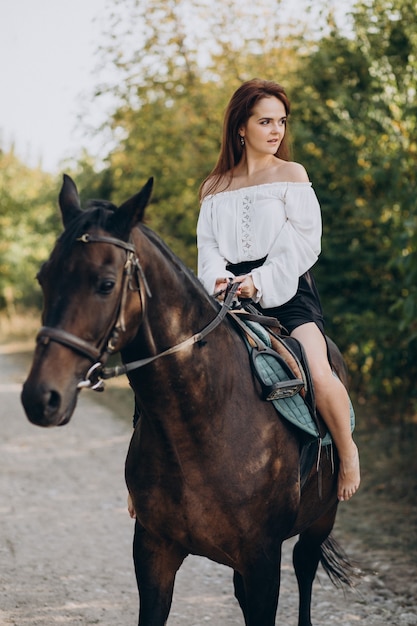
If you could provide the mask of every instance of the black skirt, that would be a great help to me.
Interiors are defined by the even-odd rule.
[[[324,335],[324,319],[319,294],[312,273],[308,271],[300,276],[296,294],[286,304],[271,308],[263,308],[257,303],[254,305],[262,314],[273,317],[279,320],[289,334],[296,328],[306,323],[314,322]],[[259,260],[226,265],[226,269],[237,276],[249,273],[254,269],[263,265],[266,257]]]

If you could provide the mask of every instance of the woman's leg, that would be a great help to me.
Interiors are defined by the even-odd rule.
[[[326,342],[320,330],[314,322],[308,322],[294,329],[291,335],[301,343],[307,355],[315,390],[317,407],[329,430],[339,455],[340,463],[338,481],[338,497],[341,501],[350,499],[358,489],[360,482],[360,472],[358,451],[352,437],[350,423],[350,410],[349,399],[346,389],[339,379],[333,375],[328,359]]]

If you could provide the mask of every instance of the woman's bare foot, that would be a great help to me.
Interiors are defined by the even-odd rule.
[[[358,450],[356,444],[352,441],[352,454],[346,455],[340,459],[338,482],[338,497],[339,501],[347,501],[353,496],[359,487],[360,481],[360,467]]]
[[[128,493],[127,504],[128,511],[131,518],[134,519],[136,518],[136,513],[134,508],[132,499],[130,493]]]

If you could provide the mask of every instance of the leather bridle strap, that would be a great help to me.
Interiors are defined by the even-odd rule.
[[[106,243],[114,245],[136,254],[135,246],[131,243],[123,241],[119,239],[111,237],[99,235],[94,235],[89,233],[85,233],[75,240],[84,243]]]
[[[134,270],[138,271],[139,281],[143,285],[147,294],[150,295],[150,291],[141,266],[137,257],[135,248],[133,244],[116,238],[103,235],[97,235],[85,233],[75,240],[84,243],[104,243],[116,246],[125,250],[127,254],[127,258],[124,269],[124,276],[120,299],[117,309],[116,319],[112,323],[111,327],[105,335],[100,347],[97,347],[69,332],[62,329],[44,326],[39,331],[37,337],[38,344],[47,345],[50,341],[54,341],[75,351],[95,363],[100,359],[103,352],[105,342],[108,341],[107,349],[110,354],[113,350],[112,342],[117,339],[111,335],[117,331],[124,330],[124,309],[126,297],[126,292],[130,285],[130,281]],[[143,307],[145,298],[139,285],[138,289]]]
[[[185,348],[201,341],[219,325],[230,310],[233,304],[233,300],[240,283],[233,283],[228,291],[227,295],[221,308],[217,316],[201,331],[193,335],[182,342],[156,355],[110,368],[103,368],[99,375],[103,379],[108,379],[117,377],[144,366],[160,358],[177,352]]]
[[[50,327],[42,327],[39,331],[37,338],[37,342],[43,345],[47,345],[51,340],[66,346],[86,357],[93,362],[98,360],[101,354],[101,350],[92,345],[80,338],[64,330]]]
[[[66,331],[49,327],[42,327],[39,332],[37,338],[38,343],[47,344],[52,340],[68,347],[86,357],[95,363],[87,373],[86,379],[78,384],[78,388],[89,387],[100,391],[103,387],[103,380],[119,376],[144,366],[160,358],[177,352],[202,340],[219,325],[232,307],[235,295],[240,283],[234,283],[228,287],[225,299],[217,316],[201,331],[193,335],[184,341],[156,355],[111,368],[104,368],[99,360],[102,354],[102,350]],[[146,302],[140,285],[145,289],[146,294],[151,297],[150,290],[142,268],[139,262],[134,245],[112,237],[85,233],[76,240],[85,243],[108,243],[122,248],[128,252],[127,266],[131,268],[132,264],[138,273],[139,285],[138,289],[142,304],[143,316]],[[122,291],[118,318],[124,326],[123,312],[125,295]],[[128,272],[125,285],[129,285],[130,272]],[[132,258],[128,259],[131,253]]]

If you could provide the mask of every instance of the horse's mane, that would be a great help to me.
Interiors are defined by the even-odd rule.
[[[176,267],[178,271],[184,274],[188,278],[199,293],[203,297],[214,305],[215,301],[209,295],[196,275],[171,249],[158,234],[147,226],[142,223],[138,225],[138,226],[145,235],[160,251],[168,260],[172,264]]]

